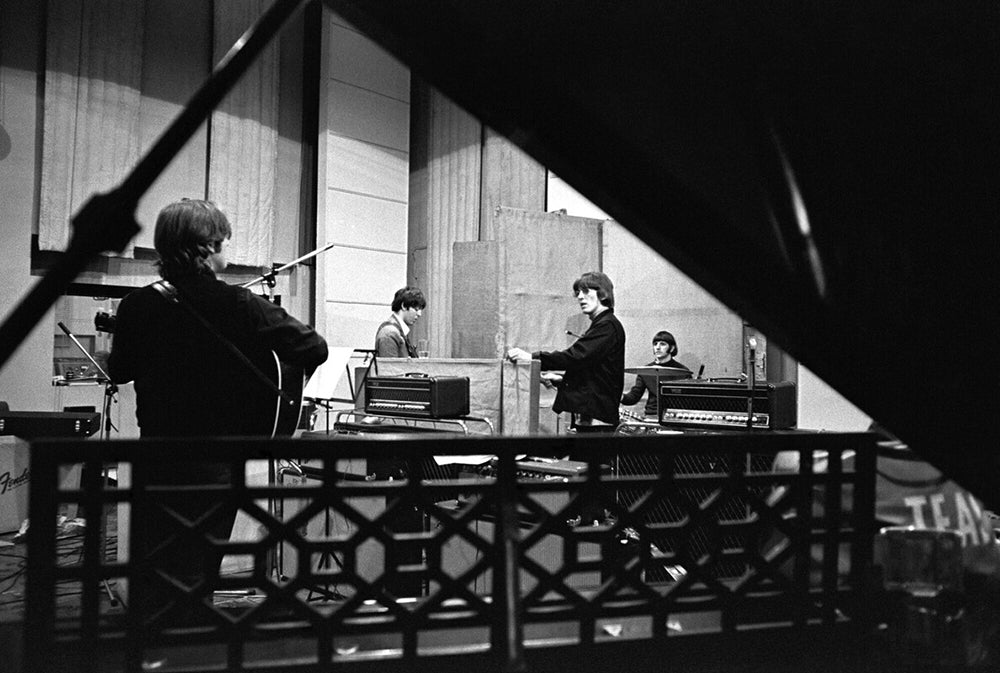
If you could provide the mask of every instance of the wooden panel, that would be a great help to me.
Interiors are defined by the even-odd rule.
[[[327,97],[329,108],[327,112],[327,122],[329,130],[337,134],[405,152],[409,152],[409,103],[335,80],[327,80]]]
[[[389,315],[389,307],[369,304],[355,304],[333,301],[326,301],[324,309],[325,317],[320,329],[330,346],[335,346],[370,349],[374,347],[377,328]]]
[[[505,286],[501,291],[499,308],[502,339],[507,346],[516,346],[531,350],[552,350],[567,348],[566,331],[579,332],[586,327],[586,320],[572,295],[572,284],[584,271],[601,270],[602,222],[598,220],[501,207],[494,216],[500,251],[500,277]]]
[[[405,283],[405,268],[406,258],[402,254],[353,248],[335,248],[326,254],[323,262],[326,267],[326,289],[325,296],[328,301],[342,301],[384,304],[387,314],[394,292]]]
[[[407,250],[407,208],[405,203],[330,189],[326,191],[325,218],[328,240],[339,244],[364,247],[397,252],[405,254]]]
[[[540,365],[539,361],[512,363],[502,360],[502,410],[503,408],[501,434],[509,436],[537,434],[539,426]]]
[[[326,11],[325,16],[329,17],[328,30],[329,48],[327,54],[327,74],[328,78],[349,84],[405,102],[410,100],[410,78],[409,69],[368,38],[348,25],[332,12]]]
[[[408,158],[406,153],[327,133],[327,187],[376,196],[405,203],[407,198],[408,172]]]
[[[421,239],[426,240],[426,283],[421,285],[429,303],[420,329],[426,329],[432,355],[451,355],[453,246],[456,241],[478,241],[479,222],[480,156],[481,123],[435,90],[423,90],[414,102],[414,133],[426,134],[426,141],[415,153],[421,157],[421,163],[414,166],[411,191],[415,194],[410,210],[411,250],[419,249]]]
[[[544,167],[504,137],[487,128],[484,133],[482,152],[482,193],[480,233],[480,240],[493,240],[497,233],[492,229],[493,219],[489,216],[497,207],[504,206],[544,212],[546,199],[546,171]]]
[[[452,356],[461,358],[478,357],[502,357],[504,353],[504,344],[501,337],[498,311],[500,286],[499,271],[499,250],[496,242],[456,242],[453,248],[454,261],[453,288]]]

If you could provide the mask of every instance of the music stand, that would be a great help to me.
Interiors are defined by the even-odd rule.
[[[98,380],[103,379],[105,388],[102,409],[103,424],[101,436],[102,440],[109,440],[111,431],[114,427],[111,418],[111,405],[118,402],[115,398],[118,391],[117,385],[111,380],[110,376],[69,329],[61,322],[57,322],[59,327],[85,356],[95,368],[99,375]],[[106,561],[107,525],[106,518],[103,513],[99,516],[101,557],[102,564]],[[103,577],[101,581],[112,607],[117,606],[119,599],[114,593],[107,579]],[[107,485],[109,481],[109,474],[107,466],[102,462],[101,469],[101,475],[103,486]]]
[[[328,358],[311,376],[303,391],[303,398],[315,403],[326,410],[326,435],[331,431],[329,418],[333,403],[350,403],[356,407],[361,390],[361,381],[357,381],[357,388],[351,376],[350,360],[357,353],[365,354],[365,370],[362,378],[367,378],[373,367],[377,375],[376,355],[374,350],[343,347],[332,347]],[[336,389],[345,373],[351,397],[347,398],[336,396]]]
[[[303,391],[303,398],[316,404],[326,410],[326,434],[330,434],[330,413],[333,404],[338,402],[356,405],[361,388],[359,381],[356,389],[351,376],[350,365],[351,358],[357,353],[364,353],[366,362],[365,377],[375,364],[375,351],[368,349],[359,349],[347,347],[331,347],[326,361],[313,372]],[[319,600],[345,600],[345,596],[328,582],[323,586],[315,585],[310,587],[306,601]],[[281,468],[282,476],[291,471],[301,478],[324,479],[324,471],[318,468],[289,461],[289,465]],[[343,569],[343,562],[331,551],[324,551],[317,560],[316,571],[332,568],[335,563],[338,568]],[[326,507],[324,511],[323,534],[326,539],[332,535],[332,520],[330,508]],[[345,373],[351,397],[347,398],[338,396],[335,391]],[[348,479],[353,478],[364,480],[365,476],[349,475],[334,470],[334,474]],[[279,549],[278,574],[282,576],[283,556]]]

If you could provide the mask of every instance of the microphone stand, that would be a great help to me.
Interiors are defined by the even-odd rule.
[[[317,249],[279,267],[273,269],[268,273],[261,276],[251,281],[244,283],[239,287],[248,288],[265,281],[270,287],[274,287],[275,278],[278,273],[295,266],[334,247],[336,243],[330,243],[325,246]]]
[[[118,387],[111,379],[109,375],[89,352],[72,332],[63,323],[59,321],[58,326],[71,340],[76,346],[88,359],[105,383],[104,402],[102,408],[102,413],[104,421],[102,432],[102,439],[110,439],[110,434],[112,429],[116,429],[110,419],[111,404],[118,402],[115,398],[118,391]]]
[[[59,328],[65,333],[92,364],[105,382],[104,400],[102,408],[103,423],[102,440],[109,440],[111,431],[114,426],[110,419],[111,405],[118,402],[115,398],[119,389],[107,373],[71,331],[61,322],[57,322]],[[97,515],[100,528],[101,560],[102,564],[106,561],[107,525],[103,512]],[[119,599],[112,589],[107,578],[102,578],[101,583],[112,607],[118,605]],[[101,469],[102,488],[107,486],[109,476],[107,467],[102,460]]]
[[[755,361],[756,339],[751,336],[748,342],[749,352],[749,373],[747,381],[748,390],[747,405],[747,429],[753,429],[753,416],[755,385]]]

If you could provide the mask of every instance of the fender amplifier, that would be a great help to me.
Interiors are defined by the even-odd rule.
[[[750,412],[751,391],[745,383],[693,379],[681,381],[662,381],[659,390],[659,423],[664,426],[715,429],[764,429],[773,430],[794,428],[797,423],[797,406],[795,386],[793,382],[759,383],[754,386],[752,393],[752,418],[749,424],[747,419]]]
[[[433,376],[408,374],[403,376],[369,376],[365,382],[365,412],[372,414],[387,414],[431,418],[455,418],[467,416],[469,412],[469,378],[453,376]]]

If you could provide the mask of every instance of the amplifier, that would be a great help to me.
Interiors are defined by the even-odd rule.
[[[745,383],[695,380],[681,381],[662,381],[659,390],[660,425],[675,427],[738,429],[744,428],[775,430],[793,428],[797,422],[797,406],[794,382],[759,383],[754,386],[752,401],[753,417],[749,425],[747,419],[751,391]]]
[[[407,374],[403,376],[368,377],[365,382],[365,402],[364,409],[366,413],[400,415],[428,418],[457,418],[469,415],[469,377],[432,376]]]
[[[92,435],[99,429],[101,414],[94,412],[75,412],[5,411],[0,413],[0,435],[15,435],[23,439],[69,437],[86,437]]]
[[[587,471],[587,463],[578,461],[545,459],[527,457],[516,462],[517,476],[521,478],[555,479],[569,477],[584,476]]]

